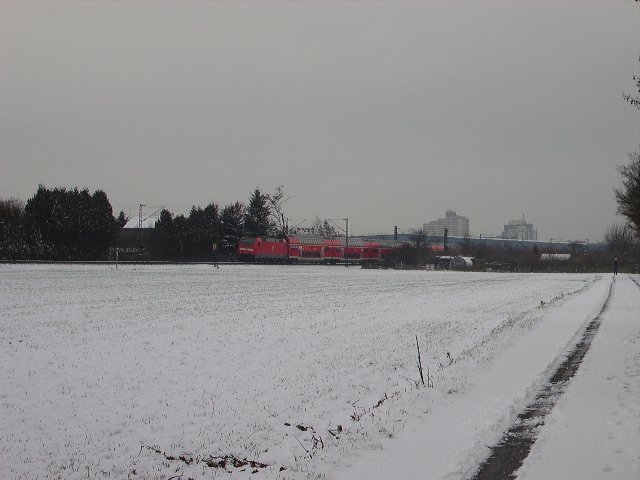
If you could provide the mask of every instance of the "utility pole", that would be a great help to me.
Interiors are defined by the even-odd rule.
[[[143,218],[143,210],[144,204],[140,204],[139,207],[139,223],[138,225],[139,247],[141,250],[143,246],[142,243],[142,238]]]
[[[214,245],[214,254],[215,252],[214,260],[214,264],[215,268],[219,268],[219,262],[220,240],[220,226],[226,224],[220,218],[219,212],[217,212],[216,219],[216,242]]]
[[[345,246],[344,253],[345,267],[348,267],[348,258],[349,236],[349,218],[334,218],[332,219],[326,219],[329,221],[337,228],[345,232]],[[335,223],[335,221],[345,221],[345,227],[344,229]]]
[[[219,236],[220,220],[219,216],[216,211],[215,226],[216,240],[214,244],[213,243],[214,259],[214,266],[215,268],[219,268],[218,263],[219,241]]]
[[[346,252],[345,267],[348,267],[348,257],[349,237],[349,222],[348,218],[345,218],[346,226],[345,234],[346,240]]]
[[[447,249],[448,233],[448,228],[444,228],[443,245],[444,254],[445,253],[447,253]]]
[[[143,225],[144,221],[157,214],[160,210],[164,209],[164,206],[149,206],[149,208],[157,209],[155,212],[143,219],[143,207],[148,206],[145,204],[139,204],[139,220],[138,224],[139,242],[139,246],[141,250],[143,248],[142,237],[142,233]]]

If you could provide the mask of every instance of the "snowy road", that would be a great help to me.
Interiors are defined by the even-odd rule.
[[[617,276],[611,305],[603,315],[603,321],[590,350],[564,396],[560,400],[550,415],[529,457],[518,473],[518,478],[523,480],[580,478],[585,479],[616,479],[623,480],[640,478],[640,289],[626,276]]]
[[[597,314],[608,291],[611,276],[371,271],[341,268],[241,266],[216,270],[203,266],[124,266],[117,271],[107,266],[0,266],[0,479],[182,478],[323,479],[394,478],[469,479],[512,420],[557,366],[558,355],[574,343],[589,320]],[[617,475],[638,469],[638,409],[632,399],[638,392],[639,322],[634,321],[640,291],[628,277],[619,276],[611,303],[593,347],[598,356],[595,384],[586,378],[582,390],[562,398],[522,470],[530,478],[540,478],[540,470],[562,467],[553,455],[566,430],[591,432],[587,421],[563,412],[564,402],[603,392],[613,456],[596,468]],[[423,364],[435,383],[432,389],[418,384],[415,336],[420,340]],[[218,467],[224,458],[256,462],[242,465]],[[607,343],[624,345],[608,352]]]

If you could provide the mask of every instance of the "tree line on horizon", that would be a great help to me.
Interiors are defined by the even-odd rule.
[[[105,260],[114,237],[129,220],[122,210],[116,217],[105,191],[100,190],[90,193],[88,189],[58,187],[50,189],[40,185],[36,193],[25,202],[14,198],[0,199],[0,260]],[[193,206],[188,215],[175,215],[166,209],[161,210],[155,228],[165,260],[188,261],[210,257],[214,250],[226,256],[233,255],[242,236],[271,237],[292,233],[302,233],[334,238],[341,235],[332,223],[317,216],[307,228],[291,228],[283,206],[291,198],[286,195],[283,185],[270,194],[256,187],[245,204],[237,201],[221,208],[214,201],[203,207]],[[623,255],[637,247],[640,239],[640,151],[629,154],[629,164],[619,167],[621,185],[614,190],[619,212],[628,222],[624,225],[613,225],[606,231],[605,240],[612,252]],[[420,242],[414,242],[417,250],[421,250]]]
[[[112,237],[126,222],[123,216],[114,217],[111,205],[106,194],[100,190],[90,193],[88,189],[70,189],[60,188],[48,189],[40,184],[37,191],[26,203],[14,198],[0,200],[0,258],[7,260],[90,260],[102,258]]]
[[[125,226],[129,219],[121,210],[116,217],[105,191],[97,190],[92,193],[87,189],[57,187],[52,189],[40,185],[36,193],[25,202],[14,198],[0,199],[0,260],[104,260],[114,237]],[[186,260],[200,258],[210,255],[215,248],[224,255],[233,255],[242,236],[274,237],[291,232],[283,205],[288,199],[283,186],[278,186],[274,193],[268,194],[256,186],[246,205],[239,201],[221,207],[213,201],[204,207],[193,206],[188,215],[175,215],[167,209],[161,210],[155,226],[166,260]],[[311,233],[324,236],[338,236],[329,222],[316,216],[310,227],[301,230],[305,233]]]

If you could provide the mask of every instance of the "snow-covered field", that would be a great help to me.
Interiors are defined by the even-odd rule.
[[[343,267],[205,266],[113,266],[0,265],[0,479],[211,478],[351,479],[356,478],[465,478],[471,475],[510,422],[559,361],[559,357],[600,309],[612,282],[611,276],[377,271]],[[594,476],[557,474],[555,478],[637,478],[640,471],[640,290],[628,276],[617,276],[612,303],[582,369],[550,418],[522,471],[523,478],[554,478],[553,472],[568,468],[567,455],[553,456],[576,446],[562,438],[582,438],[583,451],[598,450],[606,439],[590,445],[583,437],[596,431],[613,437],[611,452],[598,460],[594,454],[581,464],[600,469]],[[577,408],[589,393],[607,417],[598,423]],[[425,380],[432,379],[432,388],[421,386],[417,363],[416,334],[420,343]]]

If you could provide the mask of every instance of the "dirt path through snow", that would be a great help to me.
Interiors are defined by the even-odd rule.
[[[529,454],[537,438],[540,428],[544,425],[546,416],[550,413],[574,376],[582,363],[601,324],[603,315],[608,307],[612,297],[615,283],[615,278],[610,286],[608,295],[598,315],[590,321],[580,340],[569,352],[565,352],[560,356],[566,356],[547,384],[543,385],[535,397],[518,416],[514,423],[503,436],[502,440],[492,448],[489,456],[480,468],[472,480],[504,480],[517,478],[515,474]]]

